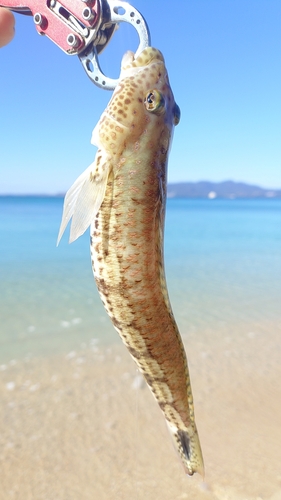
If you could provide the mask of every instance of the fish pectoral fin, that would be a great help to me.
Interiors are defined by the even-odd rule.
[[[65,230],[72,217],[69,242],[73,242],[84,233],[94,220],[104,198],[110,166],[110,162],[108,156],[103,157],[103,153],[99,150],[96,155],[95,161],[80,175],[65,195],[62,219],[57,242],[58,245]]]

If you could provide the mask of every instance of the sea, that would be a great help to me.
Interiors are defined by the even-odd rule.
[[[266,333],[280,326],[281,316],[281,199],[180,199],[174,198],[167,201],[165,236],[165,266],[169,293],[175,317],[183,337],[210,339],[217,335],[254,335],[256,331]],[[88,346],[94,343],[111,344],[118,342],[118,336],[107,316],[97,292],[91,268],[88,231],[74,243],[68,245],[68,234],[64,236],[58,248],[56,242],[62,213],[63,197],[1,196],[0,204],[0,363],[30,357],[52,356]]]

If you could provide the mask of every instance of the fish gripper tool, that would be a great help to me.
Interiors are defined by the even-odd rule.
[[[94,84],[103,89],[113,90],[118,83],[118,79],[113,79],[104,75],[99,65],[99,55],[110,41],[116,29],[122,21],[130,24],[137,30],[139,37],[139,45],[136,52],[136,57],[145,48],[150,45],[150,35],[148,26],[142,15],[130,4],[121,0],[0,0],[0,5],[12,11],[32,16],[36,29],[40,35],[46,35],[67,54],[78,56],[87,74]]]

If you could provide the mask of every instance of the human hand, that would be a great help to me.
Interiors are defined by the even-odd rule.
[[[0,7],[0,47],[2,47],[7,44],[11,41],[14,35],[14,28],[15,20],[13,15],[12,12],[4,8]]]

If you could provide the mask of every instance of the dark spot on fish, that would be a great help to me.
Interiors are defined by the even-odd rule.
[[[106,297],[109,295],[108,287],[104,279],[102,278],[96,278],[96,280],[97,286],[101,293]]]
[[[112,315],[111,320],[114,326],[120,330],[121,332],[122,330],[122,323],[117,320],[117,318],[113,316]]]
[[[143,203],[139,200],[134,198],[131,198],[132,201],[137,204],[141,204]]]
[[[147,382],[150,386],[155,382],[163,382],[163,379],[160,377],[153,377],[146,373],[144,373],[144,376]]]
[[[140,359],[142,356],[143,355],[138,352],[140,351],[138,351],[134,348],[133,348],[128,345],[127,347],[131,355],[136,359]]]
[[[191,457],[190,440],[186,432],[182,431],[183,430],[178,430],[176,435],[175,436],[177,441],[180,445],[186,457],[187,457],[189,461]]]

